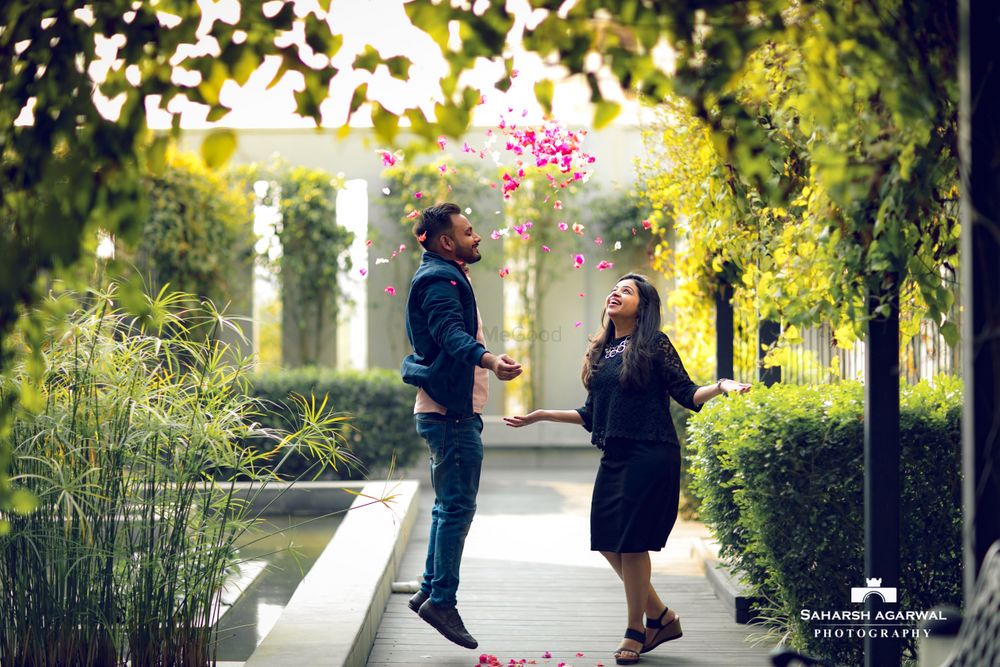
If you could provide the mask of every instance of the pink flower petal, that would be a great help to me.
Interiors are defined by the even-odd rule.
[[[417,238],[418,242],[422,243],[426,240],[427,234],[426,230],[425,232],[421,233]]]
[[[457,285],[457,282],[455,280],[451,280],[449,281],[453,286]]]
[[[509,268],[505,267],[499,270],[499,275],[502,279],[503,278],[510,274]]]
[[[584,226],[578,223],[574,223],[573,226],[573,232],[577,234],[583,236]]]
[[[561,200],[556,200],[553,206],[554,210],[562,210],[563,206]]]
[[[442,163],[438,168],[439,172],[443,174],[447,173],[448,169],[448,168],[447,164]]]
[[[394,287],[390,285],[385,288],[384,291],[391,296],[395,296],[396,295],[396,291]]]
[[[585,293],[582,292],[577,294],[579,295],[577,296],[581,297],[585,297]]]
[[[380,149],[376,151],[380,156],[382,160],[383,166],[390,167],[395,165],[399,159],[398,156],[384,149]]]
[[[574,258],[574,268],[580,268],[585,262],[585,258],[582,254],[577,254]]]
[[[413,219],[420,216],[421,212],[418,210],[414,210],[407,214],[406,218],[409,219]]]
[[[603,244],[603,239],[599,236],[594,239],[594,243],[599,246]]]
[[[568,225],[564,222],[560,222],[559,224],[558,222],[558,227],[561,231],[565,231],[568,229]]]
[[[446,139],[443,135],[438,137],[437,142],[437,143],[442,151],[445,147],[447,143]]]
[[[603,260],[597,264],[598,270],[603,271],[607,269],[613,268],[614,264],[611,262]]]
[[[549,651],[545,651],[542,655],[541,657],[546,659],[550,659],[552,656],[550,652]]]
[[[550,252],[551,250],[548,246],[544,245],[543,244],[542,249],[545,252]]]
[[[371,239],[367,239],[369,240],[366,240],[366,246],[369,247],[372,245],[373,241]]]
[[[421,191],[417,191],[413,194],[416,199],[420,199],[423,197],[423,193]]]
[[[651,229],[652,225],[652,223],[647,219],[643,220],[642,221],[642,225],[645,230],[647,230]]]
[[[367,269],[365,268],[361,268],[359,271],[359,272],[362,277],[366,276],[367,272]]]
[[[582,326],[582,322],[578,321],[575,322],[575,327],[578,328]]]

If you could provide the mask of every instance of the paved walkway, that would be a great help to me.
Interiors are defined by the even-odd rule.
[[[482,653],[496,656],[503,665],[523,659],[529,664],[579,667],[614,666],[613,652],[626,625],[623,587],[603,557],[589,550],[589,508],[594,466],[563,469],[523,470],[489,467],[489,451],[483,473],[477,515],[467,539],[458,606],[471,633],[479,640],[479,649],[470,651],[449,643],[405,606],[409,595],[394,594],[390,598],[367,665],[372,666],[451,665],[473,667]],[[653,583],[669,606],[678,609],[686,635],[643,656],[642,665],[674,665],[715,667],[767,665],[768,645],[753,646],[746,638],[761,634],[761,628],[733,623],[690,556],[692,541],[708,534],[702,524],[678,522],[664,551],[653,555]],[[421,499],[421,510],[397,580],[412,580],[420,577],[426,549],[432,493],[425,481]]]

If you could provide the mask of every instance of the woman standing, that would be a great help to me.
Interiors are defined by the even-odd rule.
[[[682,635],[678,614],[663,603],[650,583],[651,566],[649,551],[661,551],[676,520],[679,496],[680,447],[670,414],[669,398],[696,412],[710,398],[733,391],[746,392],[751,386],[726,379],[699,388],[692,382],[668,337],[660,331],[660,299],[655,287],[639,274],[624,275],[606,299],[602,332],[592,340],[583,365],[582,380],[589,393],[584,407],[574,410],[535,410],[524,416],[505,417],[505,423],[516,428],[544,420],[579,424],[592,433],[592,443],[604,451],[594,487],[591,510],[591,550],[600,551],[623,581],[628,612],[627,629],[615,656],[618,665],[637,664],[641,654]]]

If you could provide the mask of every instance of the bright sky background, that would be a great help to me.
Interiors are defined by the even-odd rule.
[[[380,101],[389,110],[398,112],[416,103],[428,113],[440,98],[439,79],[448,71],[445,59],[431,38],[411,24],[400,0],[333,0],[329,20],[334,31],[344,35],[343,46],[332,61],[340,70],[331,83],[331,95],[321,108],[326,128],[343,125],[352,93],[359,83],[369,81],[369,95]],[[544,13],[533,15],[527,0],[507,0],[505,9],[516,18],[510,48],[518,74],[509,90],[502,94],[492,86],[503,75],[503,64],[482,61],[464,78],[485,93],[486,102],[474,111],[474,125],[495,125],[507,107],[529,111],[527,122],[541,122],[543,113],[534,98],[533,85],[546,73],[557,82],[564,77],[562,67],[546,67],[538,57],[519,48],[520,35],[526,24],[533,25]],[[277,69],[277,61],[265,61],[242,88],[230,81],[222,88],[221,101],[235,109],[219,125],[238,128],[282,128],[313,127],[312,121],[296,116],[293,91],[303,85],[301,77],[291,72],[269,91],[264,84]],[[590,124],[589,90],[584,81],[568,81],[557,85],[554,100],[554,116],[565,124],[582,125]],[[373,45],[385,59],[404,54],[412,61],[409,81],[394,80],[383,65],[373,73],[351,70],[351,64],[367,43]],[[182,126],[189,129],[208,127],[205,108],[176,102],[169,108],[182,111]],[[234,0],[200,0],[207,18],[234,16],[238,6]],[[170,115],[149,105],[149,125],[155,128],[168,128]],[[626,103],[618,122],[637,123],[638,104]],[[366,106],[353,117],[351,125],[370,125]],[[672,63],[671,51],[665,44],[657,55],[661,62]],[[113,59],[116,48],[111,39],[98,50]],[[211,54],[214,40],[202,40],[196,51]],[[102,105],[111,116],[119,105],[105,100]],[[311,0],[301,0],[296,9],[302,15]],[[91,69],[97,78],[110,61]],[[608,86],[604,94],[613,96],[616,86]],[[183,80],[183,74],[178,72],[174,80]]]

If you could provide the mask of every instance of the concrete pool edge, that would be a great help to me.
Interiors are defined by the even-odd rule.
[[[275,625],[247,661],[245,667],[282,667],[292,664],[360,667],[366,663],[401,561],[419,509],[419,482],[411,480],[396,482],[371,482],[364,484],[330,542],[298,587]],[[391,496],[388,506],[377,500]]]

